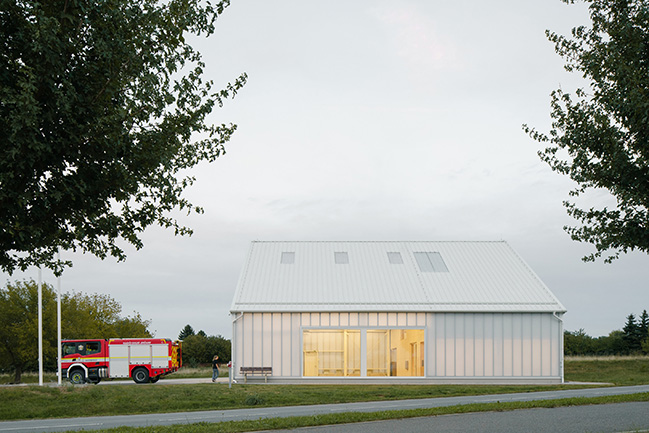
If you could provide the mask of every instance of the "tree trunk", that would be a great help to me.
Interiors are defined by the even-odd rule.
[[[13,384],[17,384],[21,383],[22,369],[22,367],[20,366],[16,366],[15,369],[14,379]]]

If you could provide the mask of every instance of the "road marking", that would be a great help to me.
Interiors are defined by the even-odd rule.
[[[50,429],[54,428],[58,429],[59,428],[63,428],[67,429],[74,428],[95,426],[102,426],[104,423],[88,423],[86,424],[73,424],[65,425],[47,426],[37,427],[40,428],[50,428]],[[22,430],[30,431],[34,429],[33,425],[32,427],[24,427],[4,428],[0,428],[0,431],[24,431]]]

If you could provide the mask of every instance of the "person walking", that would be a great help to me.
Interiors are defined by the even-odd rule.
[[[212,377],[212,382],[215,382],[219,375],[218,359],[219,359],[218,355],[215,355],[212,361],[212,372],[213,370]]]

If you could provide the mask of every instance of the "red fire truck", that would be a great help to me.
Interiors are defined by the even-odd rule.
[[[68,378],[73,384],[81,384],[87,382],[98,384],[102,378],[132,378],[137,383],[157,382],[161,377],[176,371],[182,366],[182,356],[181,343],[170,339],[148,338],[133,338],[129,339],[107,339],[62,340],[62,378]]]

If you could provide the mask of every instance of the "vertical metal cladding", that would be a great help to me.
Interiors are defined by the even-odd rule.
[[[449,313],[375,312],[281,313],[244,313],[241,318],[233,322],[233,334],[237,342],[234,349],[235,377],[239,376],[238,368],[242,366],[272,367],[274,379],[280,378],[295,379],[303,377],[302,337],[304,329],[425,329],[425,360],[424,379],[473,379],[478,382],[482,380],[533,379],[559,381],[563,378],[561,344],[563,330],[560,319],[551,313]]]

